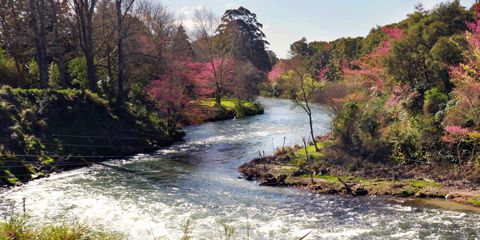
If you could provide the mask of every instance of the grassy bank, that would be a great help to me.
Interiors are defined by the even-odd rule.
[[[88,91],[64,90],[13,89],[5,87],[0,90],[0,145],[0,185],[10,185],[44,176],[48,173],[87,165],[94,162],[115,157],[150,151],[168,145],[182,137],[182,132],[168,133],[162,120],[154,111],[139,110],[127,103],[125,107],[113,109],[107,101]]]
[[[380,195],[402,197],[433,198],[446,198],[457,202],[480,207],[480,191],[477,186],[461,180],[457,180],[443,171],[447,168],[436,166],[414,165],[397,165],[381,163],[374,163],[354,158],[336,147],[335,142],[328,137],[319,139],[320,152],[316,152],[313,146],[297,146],[278,149],[275,155],[256,159],[243,165],[239,169],[246,179],[259,181],[261,185],[270,186],[292,186],[306,188],[313,192],[323,194],[335,194],[356,196],[375,195]],[[452,172],[452,176],[456,173]]]
[[[213,98],[209,98],[197,100],[191,104],[188,108],[186,112],[186,120],[187,124],[198,124],[206,122],[218,121],[231,119],[238,118],[243,118],[248,116],[252,116],[260,114],[263,114],[264,110],[260,104],[249,101],[246,101],[233,98],[225,98],[221,100],[221,104],[222,105],[218,106]]]
[[[8,221],[0,222],[0,239],[28,240],[117,240],[124,239],[121,234],[102,230],[94,229],[84,224],[77,223],[73,224],[53,225],[39,225],[31,223],[27,217],[11,217]]]

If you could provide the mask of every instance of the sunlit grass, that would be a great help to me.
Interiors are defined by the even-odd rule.
[[[22,216],[15,216],[6,221],[0,223],[0,239],[4,240],[28,240],[32,239],[37,240],[119,240],[124,238],[121,234],[98,229],[93,229],[85,224],[79,223],[55,225],[39,225],[32,223],[28,217]]]
[[[324,140],[322,141],[318,141],[317,144],[319,151],[317,152],[314,145],[312,144],[308,145],[306,149],[306,151],[304,146],[297,148],[293,150],[291,155],[291,159],[288,164],[294,165],[298,165],[306,162],[307,156],[308,154],[308,158],[314,161],[316,160],[320,160],[323,156],[323,154],[322,149],[323,149],[332,144],[332,140]]]
[[[234,110],[237,105],[239,102],[239,100],[235,98],[222,98],[221,101],[221,105],[225,108],[229,110]],[[207,98],[198,100],[197,101],[200,105],[210,107],[214,107],[216,104],[216,102],[214,98]],[[256,105],[252,102],[244,101],[240,101],[243,107],[250,108],[256,107],[254,106]]]

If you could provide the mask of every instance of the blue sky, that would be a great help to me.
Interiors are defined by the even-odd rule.
[[[270,44],[269,48],[277,53],[278,57],[286,57],[291,43],[305,36],[309,41],[318,40],[333,40],[340,37],[366,36],[371,28],[377,25],[383,25],[399,21],[405,18],[407,14],[412,12],[416,3],[422,3],[427,10],[444,1],[440,0],[162,0],[158,0],[181,19],[187,27],[192,25],[192,15],[195,9],[200,8],[211,9],[220,16],[227,9],[243,6],[256,13],[259,21],[264,24],[264,31]],[[473,4],[475,0],[461,0],[462,5],[469,7]]]

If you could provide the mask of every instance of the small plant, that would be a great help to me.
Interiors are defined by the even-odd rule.
[[[183,238],[182,236],[181,240],[189,240],[191,239],[190,234],[190,227],[191,223],[190,219],[188,219],[184,227],[183,232]]]

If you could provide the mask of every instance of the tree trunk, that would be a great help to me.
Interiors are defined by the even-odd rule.
[[[54,33],[55,43],[55,53],[58,63],[58,68],[60,75],[60,81],[62,88],[66,88],[70,87],[70,84],[67,79],[67,72],[65,60],[65,51],[63,41],[60,36],[59,29],[58,12],[58,5],[53,1],[55,0],[49,0],[50,6],[52,10],[52,17]]]
[[[92,52],[91,50],[86,52],[85,57],[87,68],[88,87],[92,92],[96,92],[97,90],[96,70],[96,69],[94,61],[94,57]]]
[[[36,60],[38,65],[40,78],[40,88],[48,88],[48,65],[47,60],[46,41],[45,36],[46,38],[45,27],[45,4],[44,0],[40,0],[36,1],[34,0],[30,0],[31,18],[31,26],[35,36],[36,54]],[[37,13],[38,15],[38,20],[37,17]]]
[[[74,5],[77,21],[78,28],[80,37],[80,44],[86,61],[87,69],[88,86],[91,91],[96,92],[97,90],[96,68],[94,59],[95,55],[94,53],[93,38],[93,15],[95,7],[96,0],[87,1],[81,0],[74,0]]]
[[[308,113],[309,119],[310,132],[312,139],[313,142],[316,152],[320,151],[319,150],[319,148],[318,148],[316,139],[314,133],[313,126],[312,113],[311,111]]]
[[[97,92],[97,80],[96,73],[95,58],[93,42],[93,11],[87,14],[86,24],[87,22],[86,31],[86,44],[87,42],[85,51],[87,52],[86,56],[87,68],[87,75],[89,83],[89,87],[91,91],[96,92]]]
[[[221,94],[217,93],[215,95],[215,101],[216,105],[221,106]]]
[[[315,137],[313,127],[312,112],[309,104],[308,97],[305,87],[305,82],[304,76],[298,73],[297,74],[299,75],[301,82],[301,88],[303,96],[303,99],[305,103],[304,111],[305,110],[308,116],[309,120],[309,124],[311,137],[316,151],[317,153],[319,150]]]
[[[18,58],[14,58],[15,63],[15,67],[18,75],[17,83],[17,87],[21,88],[23,87],[25,82],[26,82],[25,77],[25,71],[24,71],[22,63],[20,62]]]
[[[124,39],[122,8],[122,0],[116,0],[117,29],[117,33],[118,41],[117,39],[118,59],[118,64],[117,87],[117,104],[122,105],[123,105],[124,101],[124,70],[125,64],[123,46],[123,37]]]

